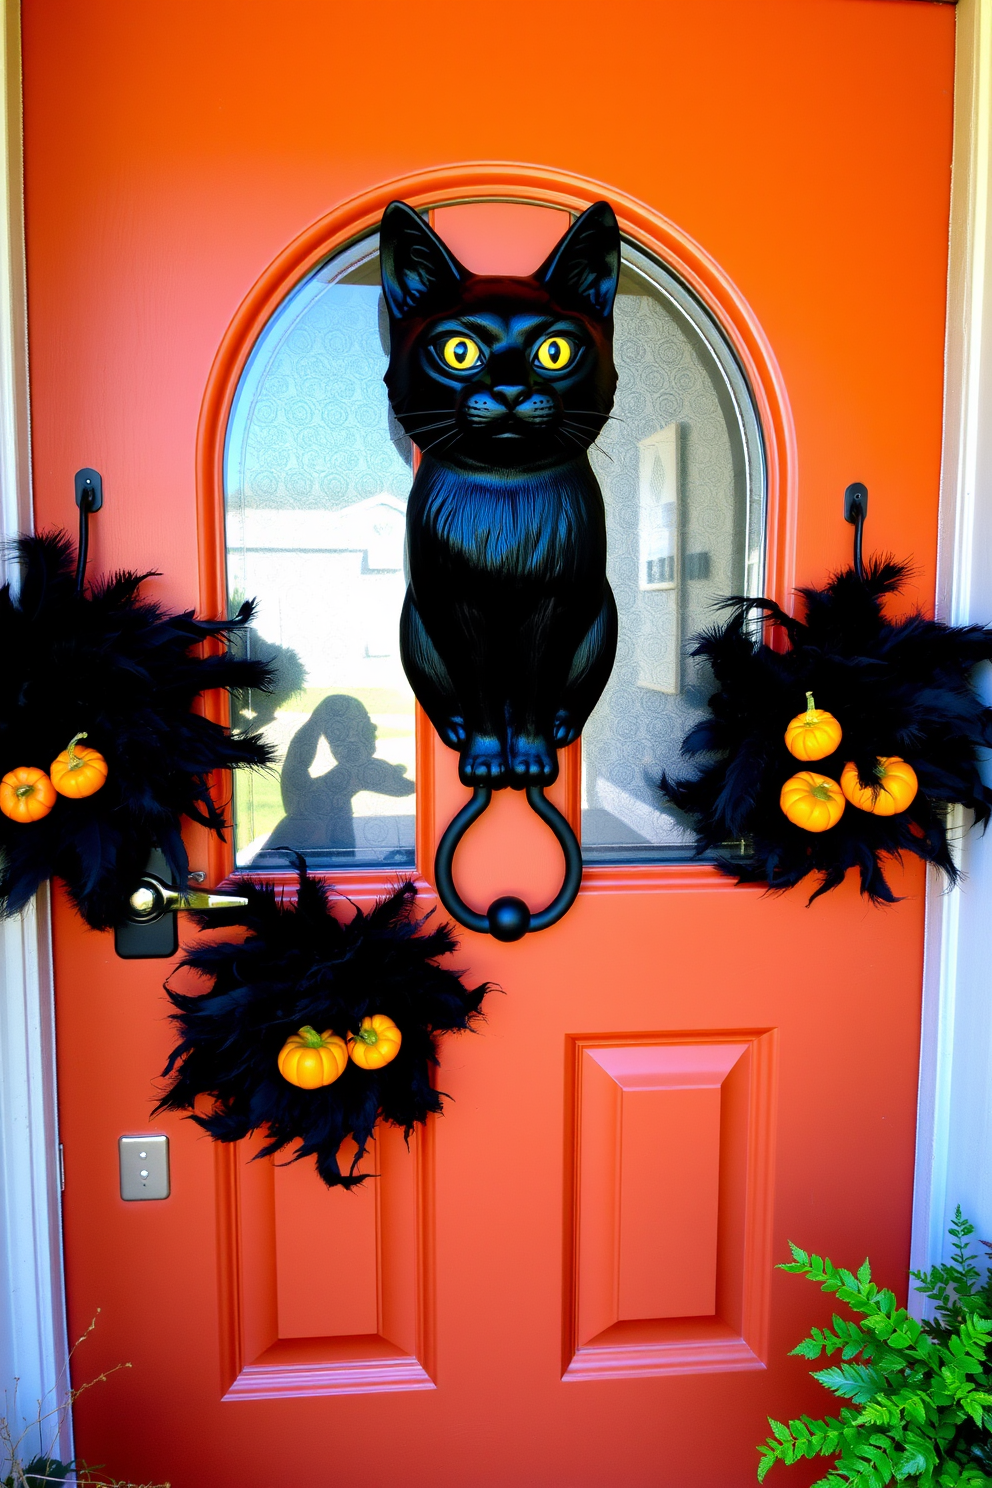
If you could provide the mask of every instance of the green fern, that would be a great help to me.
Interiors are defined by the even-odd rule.
[[[857,1315],[855,1321],[834,1314],[831,1328],[816,1328],[791,1352],[810,1361],[839,1354],[839,1361],[813,1372],[814,1378],[846,1402],[838,1417],[815,1420],[806,1416],[784,1424],[768,1418],[773,1433],[759,1449],[758,1479],[762,1482],[774,1463],[834,1456],[834,1463],[813,1488],[882,1488],[891,1483],[913,1488],[992,1488],[992,1282],[967,1244],[975,1229],[957,1209],[951,1229],[952,1261],[913,1275],[918,1291],[934,1304],[934,1321],[920,1323],[897,1305],[893,1292],[875,1286],[867,1259],[856,1273],[791,1245],[793,1259],[779,1268],[809,1278]]]

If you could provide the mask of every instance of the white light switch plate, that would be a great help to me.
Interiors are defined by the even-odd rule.
[[[129,1201],[167,1199],[170,1193],[170,1182],[168,1137],[163,1134],[129,1135],[119,1137],[120,1191],[122,1199]]]

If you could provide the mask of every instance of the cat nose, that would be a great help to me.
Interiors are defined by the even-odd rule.
[[[495,399],[502,403],[510,410],[515,409],[528,395],[530,389],[521,385],[501,385],[493,388],[493,395]]]

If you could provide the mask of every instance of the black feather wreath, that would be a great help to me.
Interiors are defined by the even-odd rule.
[[[180,963],[212,981],[211,990],[196,996],[169,990],[181,1036],[164,1072],[174,1082],[155,1110],[184,1110],[216,1140],[232,1142],[262,1128],[269,1140],[258,1156],[267,1156],[299,1141],[294,1160],[315,1154],[318,1173],[328,1186],[352,1187],[369,1175],[355,1173],[378,1118],[402,1127],[408,1137],[415,1124],[442,1110],[442,1096],[430,1083],[440,1033],[467,1029],[478,1016],[489,984],[467,990],[457,973],[436,963],[457,947],[448,924],[421,934],[424,918],[414,918],[415,888],[408,881],[366,913],[359,908],[348,922],[335,917],[325,885],[307,874],[303,859],[298,857],[299,887],[295,906],[284,903],[272,886],[246,882],[238,886],[250,904],[225,916],[226,923],[244,926],[249,933],[242,942],[200,943]],[[344,1037],[358,1032],[363,1017],[384,1013],[398,1026],[403,1039],[397,1056],[382,1068],[371,1072],[350,1062],[335,1083],[315,1090],[298,1089],[279,1074],[276,1060],[287,1038],[305,1025]],[[349,1135],[358,1147],[347,1174],[339,1168],[338,1151]],[[216,1104],[208,1115],[192,1111],[200,1095],[212,1095]]]
[[[840,884],[849,868],[858,868],[862,893],[877,903],[894,901],[880,859],[908,851],[939,867],[953,881],[957,876],[947,843],[946,806],[955,802],[971,809],[984,827],[992,809],[992,795],[980,779],[977,752],[992,744],[992,712],[982,704],[970,680],[975,664],[992,658],[992,631],[978,626],[951,627],[916,613],[895,623],[884,616],[884,596],[898,592],[908,575],[908,565],[880,558],[868,564],[863,581],[851,568],[836,574],[824,589],[801,589],[806,619],[793,619],[768,599],[728,598],[731,620],[697,638],[692,655],[707,659],[720,686],[709,700],[710,715],[688,733],[681,750],[687,756],[709,756],[695,779],[675,781],[663,776],[661,789],[693,822],[699,852],[717,850],[719,866],[743,882],[765,881],[774,889],[788,888],[814,872],[822,878],[811,900]],[[789,777],[807,768],[839,780],[845,762],[854,761],[862,784],[873,784],[876,759],[894,754],[906,760],[918,775],[919,791],[907,810],[885,818],[848,805],[835,827],[812,834],[792,824],[779,807],[780,789]],[[813,692],[817,708],[834,713],[844,732],[837,753],[809,764],[794,757],[783,743],[788,722],[806,709],[806,691]],[[786,650],[776,650],[757,639],[750,616],[761,613],[785,634]],[[733,842],[740,842],[740,857],[718,856]]]
[[[139,585],[153,574],[117,573],[76,593],[74,544],[62,533],[19,538],[15,550],[21,566],[19,593],[0,589],[0,776],[22,765],[46,770],[74,736],[85,731],[88,745],[103,754],[110,768],[105,786],[83,800],[58,796],[50,814],[33,823],[20,823],[0,814],[0,915],[17,913],[45,879],[60,876],[83,918],[96,929],[112,926],[155,846],[163,851],[178,885],[187,886],[188,861],[179,828],[184,815],[220,833],[226,824],[207,787],[211,770],[267,764],[269,751],[256,734],[232,738],[225,729],[190,710],[200,693],[210,688],[266,688],[267,668],[256,661],[193,654],[203,641],[248,626],[252,608],[245,605],[236,620],[196,620],[192,613],[170,614],[138,595]]]

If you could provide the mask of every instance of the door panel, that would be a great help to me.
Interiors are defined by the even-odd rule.
[[[575,1317],[574,1350],[566,1365],[565,1379],[761,1367],[772,1188],[771,1130],[768,1107],[774,1087],[774,1035],[767,1033],[723,1043],[716,1034],[699,1040],[575,1041],[573,1240],[574,1296],[564,1301]]]
[[[312,1160],[294,1164],[252,1161],[251,1143],[218,1153],[216,1164],[223,1217],[219,1253],[226,1263],[219,1296],[224,1399],[230,1401],[432,1388],[433,1330],[427,1299],[433,1185],[430,1167],[430,1137],[416,1137],[408,1148],[398,1131],[386,1128],[376,1139],[365,1162],[378,1178],[348,1195],[327,1190],[316,1176]]]
[[[788,1351],[825,1305],[774,1267],[791,1238],[851,1262],[870,1252],[880,1280],[906,1293],[925,879],[917,863],[893,874],[903,902],[886,912],[865,907],[851,883],[818,903],[736,887],[704,865],[595,865],[565,921],[512,947],[464,933],[456,964],[499,984],[478,1033],[446,1042],[439,1077],[448,1110],[411,1143],[382,1132],[365,1191],[324,1193],[307,1162],[287,1170],[214,1145],[187,1121],[148,1118],[171,1041],[161,963],[124,963],[56,897],[54,933],[68,1294],[74,1335],[100,1317],[78,1360],[79,1378],[131,1362],[77,1405],[79,1452],[121,1474],[183,1488],[261,1488],[300,1480],[377,1487],[725,1488],[750,1481],[766,1419],[818,1408],[820,1391]],[[630,242],[668,265],[719,321],[752,388],[768,462],[766,586],[780,598],[849,558],[841,492],[855,478],[871,488],[870,545],[913,555],[919,601],[932,596],[939,464],[954,8],[900,0],[671,0],[654,7],[618,0],[608,30],[557,0],[516,28],[440,3],[364,11],[297,0],[278,15],[261,0],[25,6],[25,148],[35,491],[39,526],[72,523],[72,473],[83,464],[102,470],[107,498],[92,526],[92,569],[160,569],[147,588],[166,603],[216,612],[224,600],[223,447],[232,398],[253,342],[290,287],[345,242],[372,228],[393,192],[433,212],[436,226],[471,267],[525,271],[545,256],[566,213],[601,194],[615,202]],[[473,904],[513,891],[539,904],[557,889],[561,857],[519,797],[504,792],[459,851],[459,887]],[[434,844],[465,796],[448,752],[420,719],[417,746],[417,860],[425,909]],[[117,1188],[117,1137],[159,1128],[170,1135],[173,1195],[161,1203],[122,1203]],[[231,851],[190,832],[191,862],[217,882],[231,869]],[[577,821],[582,805],[580,759],[569,750],[554,797]],[[378,870],[339,879],[356,902],[369,904],[389,878]]]

